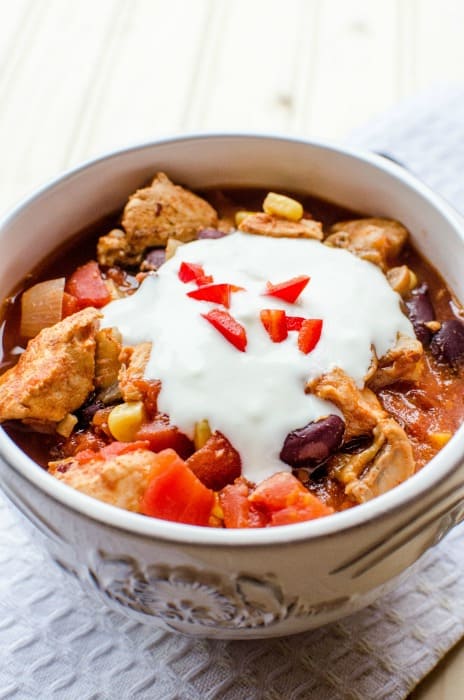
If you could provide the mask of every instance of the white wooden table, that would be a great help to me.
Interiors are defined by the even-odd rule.
[[[47,179],[87,158],[112,148],[170,133],[191,131],[247,129],[338,139],[403,98],[433,84],[464,79],[464,2],[455,0],[0,0],[0,212]],[[412,696],[417,700],[461,700],[464,696],[464,643],[460,644]]]

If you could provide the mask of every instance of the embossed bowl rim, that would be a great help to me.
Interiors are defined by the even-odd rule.
[[[296,524],[262,529],[227,530],[186,525],[147,517],[117,508],[81,493],[67,486],[36,465],[9,437],[0,427],[0,455],[8,465],[53,499],[95,521],[148,538],[154,538],[192,545],[233,547],[238,546],[265,546],[333,536],[339,532],[362,527],[366,522],[381,519],[384,514],[398,511],[427,496],[439,484],[462,466],[464,461],[464,426],[461,427],[451,440],[428,464],[403,484],[367,503],[329,517]],[[137,151],[162,145],[188,142],[199,139],[264,139],[310,146],[341,155],[370,167],[372,174],[379,171],[388,174],[398,185],[419,196],[435,209],[464,244],[463,226],[458,216],[446,203],[423,183],[402,168],[380,156],[318,140],[290,137],[278,134],[223,132],[166,137],[112,151],[97,158],[89,160],[54,179],[15,206],[0,222],[0,242],[6,228],[30,205],[45,196],[52,189],[79,176],[87,169]]]

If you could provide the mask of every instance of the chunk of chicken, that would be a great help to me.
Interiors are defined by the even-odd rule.
[[[156,461],[156,454],[143,448],[105,460],[97,456],[92,460],[82,463],[77,458],[73,457],[49,463],[49,472],[61,481],[75,489],[105,502],[127,510],[138,512],[140,499],[148,485],[151,471]]]
[[[140,383],[144,376],[145,369],[150,357],[152,346],[152,342],[144,342],[132,347],[125,347],[120,355],[121,365],[118,376],[120,389],[124,400],[127,402],[143,400],[144,396],[143,386]]]
[[[373,442],[371,446],[357,454],[340,453],[334,456],[328,466],[329,474],[345,485],[345,493],[359,503],[365,502],[392,489],[410,477],[414,472],[415,467],[412,449],[406,434],[393,418],[385,418],[380,420],[373,430]]]
[[[393,290],[397,292],[400,296],[405,297],[417,284],[417,278],[414,272],[406,265],[394,267],[386,271],[386,276],[389,283]]]
[[[403,225],[396,221],[383,218],[367,218],[337,223],[332,226],[330,235],[324,241],[328,245],[347,249],[359,257],[375,264],[385,271],[390,263],[398,256],[408,237],[408,231]]]
[[[322,227],[322,223],[309,219],[302,219],[297,222],[273,215],[258,212],[260,213],[252,213],[245,217],[239,226],[239,230],[249,233],[274,237],[305,238],[322,240],[323,236]]]
[[[120,229],[114,229],[106,235],[100,237],[97,244],[97,257],[100,265],[111,266],[115,265],[128,266],[136,266],[140,261],[143,255],[140,251],[132,249],[129,244],[125,233]]]
[[[118,375],[121,364],[119,358],[122,347],[121,343],[122,339],[121,335],[117,328],[104,328],[99,330],[96,336],[95,377],[95,384],[98,389],[107,389],[115,383],[118,379]]]
[[[12,419],[37,421],[47,423],[60,421],[68,414],[79,408],[94,387],[96,337],[101,313],[93,308],[87,308],[68,317],[53,326],[44,329],[36,337],[32,339],[16,365],[0,377],[0,422]]]
[[[374,393],[367,388],[359,389],[353,379],[342,370],[337,367],[309,383],[306,388],[307,393],[313,393],[320,398],[334,403],[342,411],[345,422],[345,440],[347,441],[354,437],[370,433],[379,421],[386,415]]]
[[[97,251],[100,264],[111,265],[118,263],[122,265],[140,263],[146,248],[166,245],[168,237],[185,242],[195,239],[199,230],[210,227],[216,227],[218,222],[217,214],[213,207],[206,201],[183,187],[173,184],[165,174],[160,172],[155,177],[150,186],[136,191],[130,198],[124,209],[122,220],[123,231],[116,229],[100,239]]]
[[[421,342],[415,338],[410,337],[400,333],[397,341],[394,347],[389,350],[384,356],[377,360],[377,367],[375,371],[368,381],[368,385],[373,391],[377,391],[382,388],[400,380],[407,381],[417,381],[421,374],[423,366],[422,360],[423,356],[423,347]]]

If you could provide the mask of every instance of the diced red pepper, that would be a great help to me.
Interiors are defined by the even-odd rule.
[[[204,485],[218,492],[228,484],[232,484],[241,474],[241,459],[239,454],[227,439],[219,432],[214,432],[203,446],[195,452],[186,462],[187,466],[191,469]]]
[[[285,311],[276,309],[265,309],[260,312],[260,318],[263,325],[273,342],[279,343],[286,339],[288,335],[288,332]]]
[[[63,319],[75,313],[80,309],[78,300],[72,295],[66,292],[63,293],[62,310],[62,317]]]
[[[286,316],[286,320],[287,328],[288,331],[299,331],[301,328],[302,324],[305,320],[304,317],[290,316]]]
[[[307,354],[313,350],[319,341],[322,332],[323,322],[321,319],[307,319],[303,321],[298,337],[298,346],[301,352]]]
[[[200,287],[187,293],[187,296],[197,300],[206,301],[222,305],[228,308],[230,307],[231,289],[231,284],[208,284]]]
[[[195,280],[195,284],[199,287],[211,284],[215,281],[212,275],[204,275],[199,277]]]
[[[298,298],[310,280],[310,276],[302,275],[278,284],[273,284],[267,281],[265,295],[279,298],[289,303],[295,303]]]
[[[270,521],[269,525],[281,525],[313,519],[333,513],[333,509],[327,506],[304,487],[298,479],[288,472],[279,472],[261,482],[249,496],[249,501],[262,511],[268,514]]]
[[[68,280],[65,287],[65,291],[75,297],[77,301],[79,309],[91,306],[101,308],[111,301],[111,295],[102,277],[98,264],[94,261],[90,261],[84,265],[78,267]]]
[[[245,351],[247,343],[247,337],[245,328],[239,323],[227,312],[218,309],[214,309],[205,314],[201,315],[217,330],[222,334],[224,338],[241,352]]]
[[[140,512],[146,515],[171,521],[189,524],[207,526],[214,503],[214,492],[203,485],[174,450],[168,449],[156,454],[156,462],[151,472],[149,485],[140,502]]]
[[[198,264],[186,262],[182,262],[179,269],[178,274],[179,279],[184,283],[195,281],[198,277],[202,277],[205,274],[202,266]]]
[[[192,441],[174,425],[170,424],[167,416],[160,414],[152,422],[143,424],[136,435],[137,440],[147,441],[150,449],[155,452],[160,452],[169,448],[174,450],[182,459],[186,459],[192,455],[194,451],[194,445]]]
[[[249,492],[249,487],[243,479],[239,477],[233,485],[229,485],[222,489],[219,495],[219,499],[224,515],[224,523],[227,528],[248,528],[263,527],[268,523],[268,518],[251,504],[248,498]]]
[[[182,262],[178,274],[180,280],[185,283],[194,282],[199,286],[213,283],[213,277],[209,275],[206,275],[202,266],[198,264],[186,262]]]

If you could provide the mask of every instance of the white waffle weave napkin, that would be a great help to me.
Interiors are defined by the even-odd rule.
[[[87,598],[75,581],[59,570],[35,544],[18,513],[0,496],[0,698],[87,700],[282,700],[401,700],[464,634],[464,530],[461,526],[421,559],[418,567],[395,591],[360,613],[318,630],[289,638],[243,642],[195,640],[134,623]],[[351,136],[351,143],[392,155],[464,212],[464,90],[441,89],[433,94],[412,100]]]

